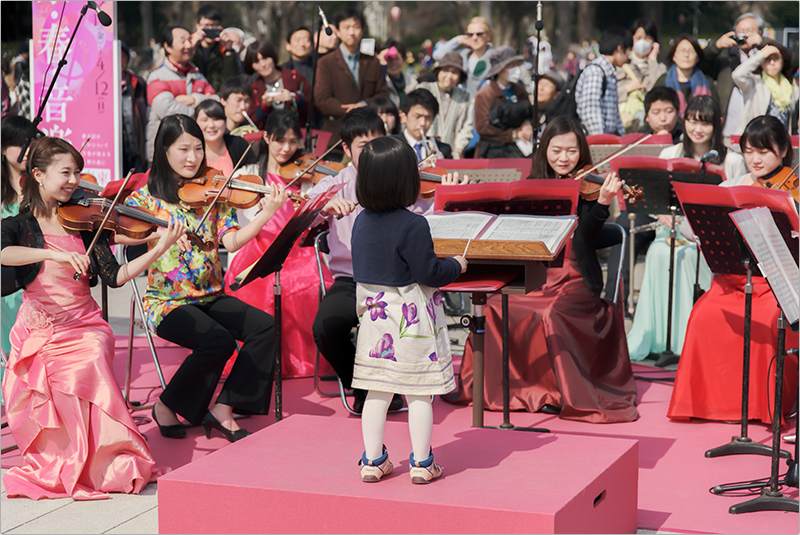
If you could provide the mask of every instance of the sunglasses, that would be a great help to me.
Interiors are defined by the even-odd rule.
[[[479,32],[477,33],[467,33],[466,35],[470,38],[474,37],[479,38],[483,37],[485,34],[485,32]]]

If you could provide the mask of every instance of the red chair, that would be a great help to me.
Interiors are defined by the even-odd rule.
[[[596,135],[591,135],[586,137],[588,145],[620,145],[621,143],[620,137],[613,134],[600,134]]]
[[[486,159],[438,159],[435,166],[449,170],[472,169],[487,169],[490,160]]]
[[[643,144],[656,145],[673,145],[672,134],[656,134],[641,143]],[[647,134],[636,132],[634,133],[626,134],[620,138],[620,145],[627,145],[636,142]]]

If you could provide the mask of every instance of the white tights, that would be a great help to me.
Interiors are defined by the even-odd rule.
[[[393,397],[392,393],[373,391],[369,391],[362,412],[362,432],[365,448],[366,457],[371,460],[378,459],[382,454],[382,449],[387,411]],[[408,413],[409,429],[414,459],[420,461],[427,459],[430,453],[433,419],[430,395],[426,396],[405,395],[409,409]]]

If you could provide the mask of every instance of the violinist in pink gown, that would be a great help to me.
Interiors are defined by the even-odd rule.
[[[282,370],[284,377],[311,376],[314,372],[314,357],[316,349],[312,332],[312,323],[318,307],[319,291],[319,278],[313,248],[295,245],[283,265],[280,278],[282,287]],[[253,306],[271,313],[274,309],[274,274],[257,280],[236,291],[231,291],[230,287],[236,276],[260,258],[292,216],[295,209],[292,204],[288,203],[277,211],[256,237],[241,249],[232,260],[225,276],[226,292]],[[265,185],[278,184],[285,186],[289,181],[280,176],[280,166],[290,161],[297,151],[301,135],[297,115],[285,110],[275,110],[268,118],[259,158],[259,173],[266,178]],[[333,283],[333,279],[327,267],[323,265],[323,272],[327,287]],[[299,181],[287,189],[296,195],[300,190]]]
[[[114,336],[90,292],[90,282],[96,284],[98,274],[110,287],[119,287],[141,272],[184,233],[180,223],[159,231],[159,242],[150,252],[120,267],[109,247],[109,231],[103,231],[90,255],[85,254],[94,235],[64,229],[57,217],[57,202],[67,202],[78,185],[84,160],[75,148],[62,139],[43,137],[33,142],[28,163],[30,180],[24,182],[20,215],[2,220],[3,293],[24,287],[22,307],[10,334],[11,350],[2,387],[10,430],[23,456],[23,466],[9,469],[3,480],[8,497],[22,496],[34,499],[68,497],[83,500],[107,498],[109,492],[138,493],[158,475],[151,452],[129,414],[113,372]]]

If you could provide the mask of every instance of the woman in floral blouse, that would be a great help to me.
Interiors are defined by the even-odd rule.
[[[128,204],[146,208],[162,219],[174,218],[190,229],[195,229],[207,210],[212,210],[197,233],[217,244],[211,251],[204,251],[183,238],[149,268],[147,289],[144,298],[147,323],[160,337],[192,350],[170,381],[153,410],[153,417],[164,437],[183,438],[187,432],[176,416],[180,415],[192,425],[203,424],[208,438],[213,427],[231,442],[249,435],[233,420],[233,414],[264,414],[268,412],[274,366],[274,319],[266,313],[224,293],[224,284],[218,249],[221,244],[229,251],[236,251],[253,238],[287,199],[286,191],[278,184],[260,202],[260,212],[244,228],[238,225],[235,209],[219,203],[212,207],[186,208],[180,201],[178,193],[184,181],[200,176],[205,171],[205,150],[203,132],[192,118],[182,114],[165,117],[161,122],[155,141],[155,153],[147,185],[134,193],[127,200]],[[236,348],[236,340],[243,342],[235,362],[214,404],[209,408],[214,391],[226,363]]]

